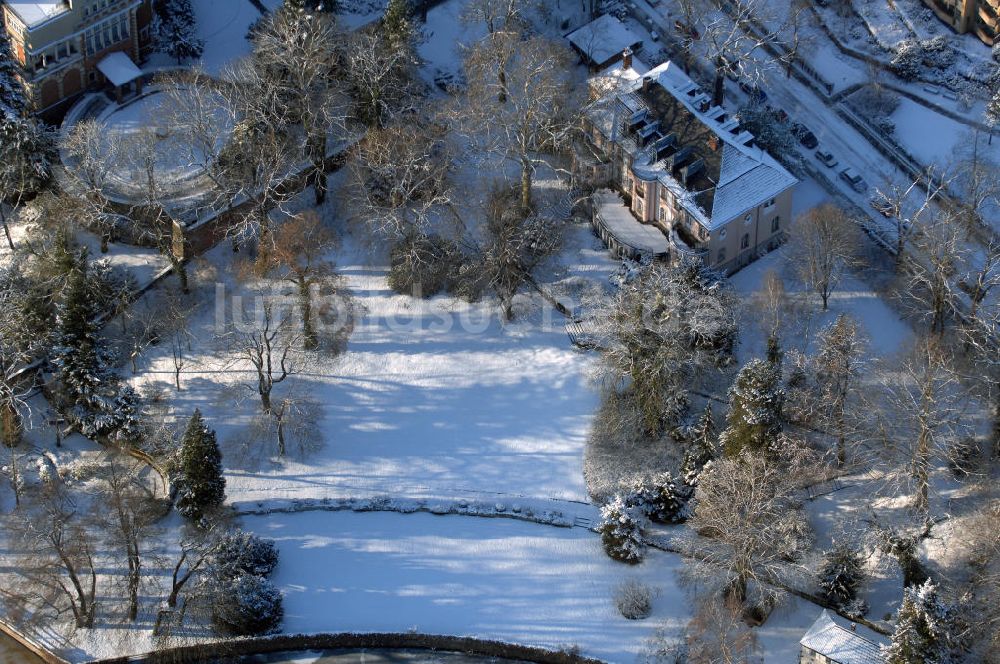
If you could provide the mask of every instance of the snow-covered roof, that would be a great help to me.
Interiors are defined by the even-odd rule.
[[[142,76],[142,72],[134,63],[128,55],[121,51],[117,51],[108,55],[99,62],[97,66],[100,71],[104,74],[114,86],[119,86],[124,85]]]
[[[638,37],[616,17],[604,14],[593,21],[570,33],[567,38],[574,47],[596,65],[603,65],[628,48],[637,46],[642,40]]]
[[[839,664],[883,664],[884,660],[881,654],[879,643],[860,634],[855,631],[836,622],[825,608],[817,619],[800,641],[802,646],[822,655]]]
[[[668,61],[644,73],[616,66],[596,76],[591,89],[607,97],[592,108],[591,120],[608,139],[617,143],[632,156],[632,169],[640,179],[659,182],[676,197],[679,205],[709,230],[715,229],[794,186],[799,181],[765,151],[753,144],[751,135],[739,128],[738,120],[723,108],[710,105],[710,98],[678,67]],[[637,123],[652,133],[645,141],[636,140],[626,128],[631,119],[645,113],[645,119]],[[697,162],[696,175],[682,175],[676,163],[690,165]],[[673,157],[687,149],[685,160],[675,163]],[[664,149],[656,149],[660,138],[664,140]]]
[[[648,253],[652,255],[660,255],[668,252],[669,244],[667,237],[657,227],[639,222],[617,196],[609,190],[604,189],[596,193],[597,213],[610,233],[621,243],[642,253]]]
[[[21,20],[27,27],[31,28],[70,9],[68,2],[64,0],[6,0],[6,4]]]

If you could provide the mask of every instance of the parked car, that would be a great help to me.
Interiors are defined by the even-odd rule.
[[[863,194],[868,189],[868,185],[860,175],[852,168],[849,167],[842,170],[838,176],[845,181],[856,191]]]
[[[739,88],[749,96],[751,101],[757,103],[763,103],[767,98],[767,94],[759,86],[750,84],[746,81],[739,81]]]
[[[818,145],[818,140],[814,134],[803,124],[796,122],[791,125],[790,130],[792,134],[802,145],[808,149],[815,149]]]
[[[830,151],[821,149],[817,149],[815,153],[817,159],[828,168],[832,168],[837,165],[838,161]]]
[[[678,19],[674,23],[675,30],[681,34],[693,40],[700,40],[700,34],[696,28]]]
[[[660,39],[659,33],[655,31],[651,31],[650,33],[650,37],[651,41],[656,42],[658,42]]]

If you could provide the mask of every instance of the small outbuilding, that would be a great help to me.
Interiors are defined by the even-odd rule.
[[[633,33],[627,26],[614,16],[604,14],[589,23],[570,33],[566,36],[574,50],[578,53],[583,61],[593,70],[602,70],[619,61],[626,50],[635,51],[642,47],[642,40]]]
[[[825,608],[800,641],[801,648],[799,664],[885,664],[881,651],[881,645],[888,645],[881,637],[870,631],[853,623],[847,623],[833,617]]]
[[[133,92],[137,95],[142,93],[142,72],[127,54],[117,50],[103,58],[97,65],[98,69],[114,88],[116,100],[121,103],[126,93]]]

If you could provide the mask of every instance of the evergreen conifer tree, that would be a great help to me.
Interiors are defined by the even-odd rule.
[[[157,32],[161,50],[176,60],[179,65],[186,59],[195,59],[200,58],[204,50],[204,42],[197,35],[197,28],[196,21],[190,0],[159,0],[156,4]]]
[[[29,107],[25,89],[20,76],[21,70],[14,58],[9,40],[5,30],[0,30],[0,125],[6,120],[25,118]]]
[[[935,584],[929,579],[921,585],[908,587],[904,591],[904,598],[897,615],[896,624],[890,645],[882,647],[885,664],[945,664],[951,660],[954,620],[954,609],[939,599]]]
[[[768,362],[754,358],[740,370],[730,390],[730,411],[727,418],[727,427],[720,436],[720,443],[727,458],[735,458],[744,450],[765,454],[774,446],[782,430],[781,417],[784,393],[781,383],[781,373],[779,368]]]
[[[82,252],[76,259],[76,263],[69,276],[64,297],[57,310],[58,339],[53,351],[52,362],[57,368],[63,406],[71,408],[82,406],[89,407],[102,387],[106,376],[105,368],[99,351],[94,320],[96,312],[88,287],[88,268],[86,252]]]
[[[601,508],[601,521],[597,529],[601,536],[606,553],[612,558],[619,561],[634,564],[642,561],[643,555],[643,546],[641,535],[643,520],[641,515],[637,514],[638,508],[629,506],[624,496],[617,494]]]
[[[820,569],[818,582],[822,596],[839,609],[851,612],[863,613],[862,606],[856,603],[857,596],[865,576],[864,561],[859,551],[853,547],[846,544],[837,544],[826,554],[823,564]]]
[[[681,478],[686,486],[693,487],[697,485],[697,479],[705,465],[717,457],[717,450],[716,443],[718,434],[714,419],[711,403],[708,403],[698,420],[688,431],[686,436],[688,443],[684,456],[681,469]]]
[[[215,432],[207,426],[199,410],[196,410],[189,422],[181,442],[179,465],[179,476],[176,482],[178,486],[178,510],[186,517],[197,520],[209,509],[221,505],[225,498],[225,479],[222,475],[221,454],[218,447]]]
[[[408,0],[389,0],[388,4],[382,19],[383,34],[391,48],[395,50],[408,49],[412,46],[413,30],[411,19],[411,9]]]

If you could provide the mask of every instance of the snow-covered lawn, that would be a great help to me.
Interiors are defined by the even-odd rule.
[[[576,645],[586,654],[613,662],[634,663],[655,628],[663,627],[668,635],[679,635],[691,614],[688,598],[678,586],[677,573],[683,562],[677,555],[651,550],[642,564],[629,567],[605,556],[598,537],[586,530],[557,528],[513,521],[449,516],[312,512],[307,514],[243,517],[244,527],[276,541],[282,557],[273,581],[284,591],[285,632],[375,631],[414,631],[501,639],[555,649]],[[819,613],[819,608],[797,599],[788,599],[757,632],[767,663],[786,663],[798,659],[798,640]],[[622,619],[611,600],[614,588],[627,578],[637,578],[658,591],[650,618],[640,621]]]
[[[963,143],[971,140],[972,129],[965,125],[932,110],[907,98],[903,97],[898,108],[891,117],[896,124],[895,139],[916,158],[924,164],[947,168],[954,166],[956,159],[956,151],[963,148]],[[990,146],[981,140],[980,149],[985,152],[984,156],[1000,162],[1000,140],[994,140]]]
[[[617,563],[605,556],[598,537],[586,530],[557,528],[496,519],[422,515],[319,513],[243,518],[245,528],[277,541],[282,559],[273,581],[284,591],[286,632],[362,631],[409,631],[495,638],[555,649],[577,645],[587,654],[617,662],[633,662],[653,628],[663,623],[680,631],[687,619],[688,602],[675,581],[679,557],[654,551],[638,567]],[[612,600],[613,588],[626,578],[637,578],[659,590],[651,619],[631,622],[618,615]]]
[[[384,266],[370,265],[362,255],[339,255],[337,262],[358,313],[346,351],[339,356],[322,355],[309,372],[275,388],[276,398],[288,388],[321,404],[323,445],[305,458],[293,454],[283,463],[254,464],[249,456],[274,456],[244,449],[248,423],[260,407],[255,397],[235,402],[224,386],[246,376],[227,364],[229,357],[215,342],[215,305],[207,302],[212,286],[202,291],[202,307],[190,324],[195,345],[179,393],[169,388],[166,395],[182,416],[200,407],[224,444],[229,500],[239,503],[270,499],[374,495],[466,497],[489,492],[551,498],[586,500],[582,469],[582,451],[597,397],[588,375],[594,358],[571,347],[560,314],[539,308],[539,298],[518,298],[519,320],[504,326],[499,321],[493,300],[471,304],[443,296],[425,300],[395,294],[387,287]],[[567,250],[561,258],[565,275],[599,283],[616,267],[586,226],[575,226],[570,231]],[[168,382],[173,367],[169,348],[154,348],[135,382]],[[228,245],[209,252],[208,259],[226,272]],[[230,282],[228,293],[243,294]]]

